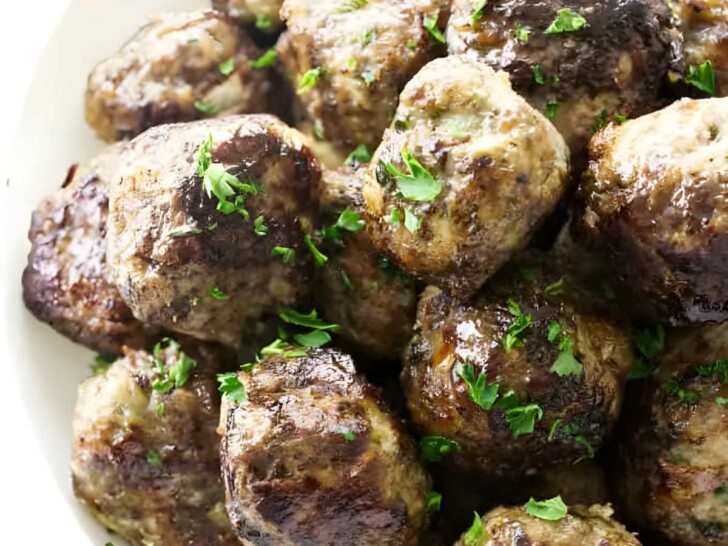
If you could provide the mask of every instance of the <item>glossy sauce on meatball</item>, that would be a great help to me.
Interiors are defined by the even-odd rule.
[[[670,68],[678,59],[679,35],[671,26],[669,10],[662,0],[538,0],[514,0],[489,2],[476,14],[472,0],[454,0],[447,35],[449,53],[464,54],[508,73],[515,90],[539,110],[549,115],[574,153],[583,152],[595,128],[618,115],[635,117],[657,109],[661,105],[660,92]]]
[[[364,197],[367,216],[367,228],[377,249],[392,259],[405,272],[445,290],[462,299],[467,299],[518,250],[524,246],[537,227],[554,208],[564,192],[568,170],[568,151],[563,139],[549,122],[511,89],[505,74],[497,73],[482,63],[459,56],[433,60],[409,82],[403,91],[394,121],[374,155],[364,178]]]
[[[356,375],[351,358],[335,350],[316,349],[299,358],[272,357],[262,361],[248,373],[239,373],[238,378],[245,386],[248,398],[239,405],[225,398],[221,415],[223,475],[227,490],[228,513],[243,544],[258,546],[328,545],[333,546],[414,546],[426,522],[425,496],[430,486],[429,479],[417,459],[414,444],[403,432],[401,425],[385,407],[372,387]]]
[[[158,15],[118,52],[96,66],[88,78],[86,94],[86,120],[100,138],[111,141],[134,137],[149,128],[160,124],[194,120],[211,116],[265,111],[269,91],[266,70],[255,69],[249,64],[261,54],[245,34],[224,14],[212,10],[191,13]]]
[[[298,133],[271,115],[250,115],[156,127],[130,142],[116,181],[112,186],[109,225],[109,258],[115,283],[138,319],[202,339],[215,340],[234,347],[254,334],[256,323],[267,315],[275,315],[281,306],[292,306],[309,292],[312,256],[305,243],[317,218],[320,168]]]

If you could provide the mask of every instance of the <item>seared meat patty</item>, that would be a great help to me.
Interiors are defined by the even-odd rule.
[[[440,44],[424,26],[430,17],[436,26],[440,18],[445,22],[447,3],[442,0],[371,0],[367,2],[347,1],[323,2],[316,0],[285,0],[280,13],[289,28],[278,44],[278,55],[289,78],[298,91],[298,95],[308,118],[318,127],[324,138],[348,150],[362,143],[375,148],[394,115],[400,91],[421,67],[437,55]]]
[[[224,491],[219,472],[219,437],[215,434],[219,405],[214,374],[222,363],[220,353],[215,348],[186,340],[182,348],[175,342],[166,341],[151,353],[130,350],[100,375],[91,378],[80,385],[73,424],[72,478],[75,494],[102,524],[136,546],[160,545],[232,546],[238,543],[224,509]]]
[[[641,546],[641,542],[622,525],[612,518],[613,510],[608,506],[593,505],[588,507],[576,505],[568,508],[569,512],[564,518],[557,521],[547,521],[528,514],[525,509],[518,507],[498,507],[481,518],[483,531],[475,540],[469,540],[465,535],[453,546],[519,546],[523,545],[546,546]]]
[[[505,269],[468,303],[460,303],[438,289],[428,288],[421,298],[415,335],[405,356],[402,380],[412,420],[423,435],[440,437],[457,444],[443,460],[443,464],[510,481],[548,467],[572,463],[593,456],[608,436],[620,410],[626,376],[633,363],[630,339],[618,325],[582,306],[581,289],[535,262],[522,270],[515,266]]]
[[[324,248],[330,262],[319,271],[315,291],[316,307],[327,321],[341,325],[343,341],[355,351],[373,358],[400,359],[402,351],[412,336],[417,304],[417,287],[413,279],[404,274],[375,250],[366,231],[362,217],[361,176],[364,168],[345,167],[336,171],[325,171],[322,181],[321,205],[326,226],[344,224],[345,228],[338,227],[335,231],[339,236],[330,238]]]
[[[228,513],[243,544],[259,546],[414,546],[426,522],[425,497],[431,483],[417,459],[413,442],[405,435],[399,422],[386,408],[373,388],[356,375],[351,358],[335,350],[316,349],[299,358],[272,357],[257,364],[250,373],[242,372],[237,377],[245,387],[248,399],[238,404],[225,398],[221,415],[223,476],[227,491]]]
[[[488,3],[476,14],[472,0],[454,0],[447,35],[449,53],[465,54],[509,74],[514,89],[539,110],[549,115],[574,153],[583,152],[594,129],[617,116],[636,117],[661,107],[660,90],[667,80],[668,71],[679,58],[679,33],[672,27],[669,11],[663,0],[538,0],[512,0]],[[582,22],[562,18],[563,10],[567,10]]]
[[[89,75],[86,93],[86,120],[101,139],[111,141],[134,137],[149,128],[161,124],[199,119],[210,116],[265,111],[270,91],[266,71],[252,67],[249,62],[258,58],[260,53],[246,35],[224,14],[209,10],[190,13],[157,15],[118,52],[97,65]]]
[[[637,406],[625,422],[627,429],[619,449],[620,472],[616,476],[614,492],[618,505],[634,523],[659,534],[663,539],[680,546],[728,546],[728,488],[728,450],[726,446],[728,429],[728,324],[669,332],[667,339],[667,349],[662,358],[659,373],[648,381]]]
[[[582,212],[578,226],[582,237],[594,247],[605,251],[626,289],[633,293],[632,307],[648,319],[675,324],[728,320],[728,198],[726,160],[728,156],[728,99],[708,99],[699,101],[683,100],[660,111],[619,126],[613,124],[597,135],[590,144],[590,163],[580,191]]]
[[[270,115],[249,115],[153,128],[131,142],[125,154],[117,182],[112,185],[109,225],[109,261],[115,283],[138,319],[179,332],[233,346],[254,333],[256,323],[282,306],[293,305],[309,292],[312,256],[304,241],[313,230],[318,211],[319,166],[297,132]]]
[[[565,190],[568,167],[568,148],[552,124],[512,90],[504,74],[498,74],[484,64],[461,56],[433,60],[409,82],[402,93],[394,121],[373,157],[363,181],[368,230],[375,247],[390,258],[407,273],[439,287],[462,299],[467,299],[518,250],[525,246],[537,227],[554,208]]]
[[[109,283],[106,261],[106,224],[108,212],[108,187],[119,162],[119,156],[125,145],[115,145],[106,149],[88,163],[72,167],[63,188],[50,197],[43,200],[33,214],[29,234],[31,245],[27,266],[23,274],[23,299],[28,309],[40,320],[47,323],[63,335],[96,351],[107,354],[120,354],[123,346],[145,348],[159,335],[158,329],[144,325],[136,320],[113,284]]]

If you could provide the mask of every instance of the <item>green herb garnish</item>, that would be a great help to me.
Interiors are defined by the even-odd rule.
[[[226,399],[234,403],[239,404],[246,402],[248,399],[247,393],[244,384],[239,379],[236,372],[229,372],[231,373],[219,374],[217,376],[217,380],[219,383],[218,391],[223,394]]]
[[[531,498],[524,506],[525,511],[531,516],[548,521],[558,521],[564,518],[568,512],[568,508],[565,504],[560,496],[558,496],[551,499],[540,501]]]
[[[420,453],[423,460],[429,462],[440,462],[444,456],[461,451],[461,448],[457,442],[441,436],[426,436],[420,439]]]
[[[586,19],[579,14],[567,8],[559,10],[555,19],[545,31],[546,34],[557,34],[577,31],[583,29],[586,24]]]

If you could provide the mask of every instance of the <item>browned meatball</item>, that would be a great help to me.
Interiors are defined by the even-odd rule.
[[[75,494],[102,524],[136,546],[155,544],[161,545],[232,546],[238,543],[224,509],[224,491],[219,472],[219,437],[215,434],[219,405],[214,374],[220,363],[220,354],[214,347],[187,343],[181,348],[176,342],[166,341],[151,353],[130,350],[101,375],[90,378],[80,386],[73,423],[72,477]]]
[[[728,546],[728,445],[728,359],[728,325],[672,332],[668,335],[667,348],[658,374],[646,385],[638,406],[626,421],[628,428],[620,448],[620,469],[614,488],[618,503],[630,520],[681,546]]]
[[[257,29],[266,32],[273,32],[281,27],[281,21],[279,13],[284,0],[212,0],[212,4],[213,8],[226,13],[240,23],[245,24],[254,24]]]
[[[708,61],[712,64],[716,88],[714,93],[718,96],[724,96],[728,94],[728,4],[723,0],[667,0],[678,22],[678,27],[684,35],[684,50],[686,65],[697,67]],[[690,76],[688,71],[688,81]]]
[[[633,363],[629,337],[613,322],[581,307],[581,289],[544,268],[530,267],[521,271],[515,266],[501,272],[469,303],[460,303],[438,289],[428,288],[421,299],[415,335],[406,354],[402,379],[412,419],[423,435],[441,437],[458,444],[442,462],[497,478],[513,479],[547,467],[576,461],[593,456],[609,434],[620,410],[624,380]]]
[[[270,115],[250,115],[156,127],[133,140],[125,154],[117,182],[112,185],[109,225],[109,261],[115,283],[137,318],[191,336],[237,346],[243,335],[251,336],[256,323],[268,314],[275,314],[280,306],[292,306],[309,291],[312,259],[304,239],[312,232],[318,209],[319,166],[297,132]]]
[[[568,151],[562,138],[551,124],[511,89],[504,74],[498,74],[484,64],[462,57],[453,57],[432,61],[409,82],[402,93],[394,122],[374,156],[364,179],[364,194],[367,216],[367,227],[376,248],[390,257],[407,273],[446,290],[458,298],[467,299],[519,249],[526,245],[530,236],[556,205],[564,192],[568,170]]]
[[[670,13],[663,0],[538,0],[512,0],[488,3],[476,14],[471,0],[454,0],[448,28],[448,49],[451,54],[467,54],[509,74],[514,88],[539,110],[547,113],[566,140],[573,154],[584,151],[593,129],[618,115],[634,117],[654,110],[660,106],[660,91],[675,57],[679,35],[671,26]],[[580,21],[565,27],[559,24],[563,10],[567,10]]]
[[[330,261],[319,271],[315,291],[316,306],[326,320],[342,327],[341,339],[353,350],[373,358],[387,358],[398,360],[411,337],[416,313],[417,299],[417,288],[414,280],[401,272],[387,260],[378,254],[364,228],[361,212],[361,171],[348,167],[323,173],[321,202],[325,223],[332,226],[343,225],[334,229],[324,249]]]
[[[107,280],[106,251],[106,223],[108,212],[108,185],[118,164],[123,145],[116,145],[106,149],[88,163],[71,168],[63,188],[50,197],[43,200],[33,214],[29,235],[31,249],[23,276],[23,299],[28,309],[40,320],[46,322],[63,335],[101,353],[119,354],[123,345],[139,348],[146,347],[158,334],[158,329],[144,325],[135,319],[115,287]]]
[[[597,135],[590,144],[590,164],[581,189],[582,213],[578,227],[587,242],[606,253],[627,288],[633,293],[633,307],[645,317],[658,321],[678,324],[728,320],[728,192],[726,186],[728,147],[728,98],[697,101],[684,100],[657,112],[618,126],[612,125]]]
[[[191,13],[158,15],[118,52],[95,67],[89,76],[86,93],[86,120],[101,139],[112,141],[132,137],[155,125],[198,119],[208,116],[265,111],[267,95],[270,91],[265,70],[253,68],[249,61],[258,59],[260,52],[226,15],[213,11],[200,11]]]
[[[622,525],[612,518],[613,510],[608,506],[593,505],[588,507],[576,505],[568,507],[568,514],[558,521],[548,521],[528,514],[524,508],[516,507],[498,507],[482,517],[482,533],[465,534],[454,546],[523,546],[529,545],[540,546],[641,546],[641,542]]]
[[[446,3],[442,0],[380,0],[340,2],[321,2],[317,0],[285,0],[280,13],[288,28],[278,45],[278,55],[290,80],[298,89],[298,95],[310,120],[319,127],[324,138],[344,148],[353,148],[361,143],[376,147],[395,112],[399,94],[405,84],[426,63],[437,55],[439,43],[425,27],[427,21],[437,24],[438,18],[446,19]]]
[[[220,424],[224,434],[221,449],[229,515],[243,544],[259,546],[408,546],[416,544],[426,521],[425,496],[430,487],[429,479],[417,459],[413,442],[405,435],[399,422],[391,415],[372,388],[356,374],[351,358],[335,350],[317,349],[300,358],[271,357],[256,365],[251,372],[237,375],[247,391],[247,400],[237,405],[225,397]]]

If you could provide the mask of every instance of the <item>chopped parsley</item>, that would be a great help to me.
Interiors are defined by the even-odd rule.
[[[499,384],[495,383],[487,384],[487,374],[478,372],[476,376],[476,370],[474,364],[466,363],[458,366],[456,370],[457,375],[465,382],[468,388],[468,392],[471,400],[484,410],[488,411],[493,407],[498,397]]]
[[[155,411],[158,418],[160,418],[164,417],[165,413],[165,407],[164,403],[158,403],[155,410]]]
[[[466,546],[481,546],[489,537],[483,525],[481,517],[476,513],[474,513],[474,519],[470,527],[463,537],[463,541]]]
[[[424,22],[424,26],[435,40],[441,43],[446,43],[445,37],[441,31],[438,26],[438,21],[439,17],[436,16],[432,17],[425,17]]]
[[[345,0],[343,7],[337,10],[337,13],[344,13],[351,12],[355,11],[364,7],[368,4],[368,0]]]
[[[415,234],[420,228],[422,223],[422,219],[415,214],[410,208],[406,207],[404,209],[405,215],[404,222],[405,228],[413,234]]]
[[[406,47],[411,50],[414,51],[416,48],[416,43],[413,39],[409,39],[406,43]]]
[[[545,115],[549,120],[553,121],[556,117],[559,106],[559,103],[555,101],[549,101],[546,105]]]
[[[147,461],[150,466],[154,468],[160,468],[163,464],[162,459],[160,454],[156,449],[150,448],[147,453]]]
[[[697,398],[697,393],[684,388],[679,380],[675,378],[670,378],[664,385],[664,390],[670,395],[677,397],[682,403],[693,403]]]
[[[295,257],[295,250],[289,247],[275,246],[272,250],[272,257],[281,257],[284,264],[290,264],[294,261]]]
[[[345,430],[341,432],[342,437],[348,442],[353,442],[356,438],[356,434],[352,431],[349,430]]]
[[[264,53],[257,59],[248,61],[252,68],[259,69],[269,67],[275,63],[277,59],[277,53],[275,49],[269,49]]]
[[[583,366],[575,356],[573,350],[573,339],[569,336],[562,333],[558,342],[559,354],[556,360],[549,371],[556,374],[560,377],[564,377],[574,375],[580,375],[583,370]]]
[[[394,177],[397,182],[398,189],[403,198],[414,201],[425,202],[434,200],[442,191],[442,185],[433,176],[413,155],[408,149],[402,149],[401,156],[403,161],[409,170],[409,174],[404,173],[399,170],[388,162],[383,162],[384,166],[388,173]]]
[[[515,347],[523,347],[524,342],[521,336],[525,330],[531,326],[532,322],[532,318],[531,314],[526,314],[522,313],[521,308],[515,300],[509,298],[508,303],[508,310],[515,318],[508,327],[507,331],[503,339],[503,345],[506,352],[510,352]]]
[[[331,341],[331,337],[328,332],[321,330],[315,330],[310,332],[293,335],[293,338],[296,343],[304,347],[313,348],[322,347]]]
[[[338,333],[341,331],[341,327],[338,325],[326,322],[320,319],[316,310],[313,310],[306,314],[290,308],[282,308],[279,313],[279,318],[286,323],[299,326]]]
[[[268,228],[265,224],[265,218],[261,215],[256,218],[253,224],[254,229],[254,233],[258,236],[266,236],[268,233]]]
[[[718,405],[723,406],[727,404],[728,404],[728,399],[727,399],[724,397],[719,396],[715,398],[715,401]]]
[[[533,403],[519,406],[505,410],[506,420],[510,427],[515,438],[521,435],[533,433],[536,421],[542,419],[543,415],[543,411],[538,404]]]
[[[629,120],[629,116],[623,114],[617,113],[614,116],[614,120],[619,124],[623,124]]]
[[[426,436],[420,439],[419,447],[422,460],[429,462],[440,462],[444,456],[461,451],[461,448],[457,442],[441,436]]]
[[[480,20],[483,18],[485,8],[488,0],[476,0],[473,7],[473,11],[470,18],[471,26],[476,24]]]
[[[368,163],[371,158],[371,154],[366,144],[359,144],[347,157],[345,161],[345,165],[355,165],[359,164]]]
[[[709,365],[699,366],[696,370],[697,374],[704,377],[715,375],[723,384],[728,384],[728,360],[720,359]]]
[[[633,341],[639,356],[637,361],[630,371],[628,375],[629,380],[641,379],[649,376],[656,370],[657,366],[656,359],[664,350],[665,346],[665,333],[664,329],[660,324],[652,328],[642,328],[637,330],[633,336]]]
[[[440,510],[442,501],[442,494],[438,492],[434,491],[429,491],[426,496],[425,501],[426,512],[437,512]]]
[[[224,61],[218,65],[218,69],[220,73],[226,76],[230,75],[234,71],[235,67],[235,58],[231,58],[225,61]]]
[[[168,232],[166,236],[173,238],[181,238],[196,235],[202,234],[205,230],[193,225],[187,224],[179,228]]]
[[[165,393],[171,391],[174,387],[179,388],[185,385],[195,367],[197,366],[197,362],[183,352],[180,345],[175,341],[170,338],[164,338],[153,347],[153,356],[159,377],[152,382],[152,389],[158,392]],[[176,359],[174,363],[166,367],[162,358],[164,350],[172,350]]]
[[[528,43],[530,37],[531,31],[530,27],[525,26],[518,22],[515,22],[515,33],[516,37],[520,42],[524,44]]]
[[[352,232],[357,232],[361,231],[365,228],[365,224],[361,217],[360,213],[349,208],[346,208],[339,216],[335,225],[337,228]]]
[[[685,76],[685,82],[714,97],[716,90],[716,85],[714,72],[712,62],[709,60],[699,65],[690,65]]]
[[[360,41],[362,46],[366,46],[370,44],[374,39],[375,35],[375,31],[374,29],[370,29],[362,34],[359,38],[359,42]]]
[[[557,296],[563,294],[565,289],[565,281],[563,277],[557,281],[551,283],[544,288],[544,294],[547,296]]]
[[[590,128],[592,134],[594,134],[602,129],[607,125],[608,113],[606,109],[603,109],[596,118]]]
[[[354,291],[355,289],[354,285],[352,281],[349,276],[344,269],[340,269],[340,275],[342,282],[349,292],[350,291]]]
[[[207,102],[196,100],[194,103],[194,107],[200,112],[205,115],[214,115],[221,111],[221,107],[216,104],[211,102]]]
[[[298,94],[302,94],[308,92],[316,87],[323,73],[323,69],[318,67],[316,68],[310,69],[301,76],[298,87],[297,92]]]
[[[269,30],[272,26],[272,20],[267,15],[257,14],[255,22],[255,27],[261,30]]]
[[[219,383],[218,391],[223,394],[226,399],[234,403],[239,404],[246,402],[248,399],[247,393],[244,384],[239,379],[236,372],[229,372],[231,373],[219,374],[217,376],[217,380]]]
[[[90,366],[91,370],[94,375],[102,375],[106,373],[106,372],[113,363],[115,361],[115,357],[110,355],[98,354]]]
[[[561,327],[558,321],[553,320],[549,322],[548,329],[547,338],[550,343],[555,342],[559,336],[561,332]]]
[[[385,218],[385,222],[389,223],[398,227],[401,223],[403,219],[402,213],[399,209],[395,208],[390,213],[389,217]]]
[[[568,508],[560,496],[558,496],[553,498],[542,501],[537,501],[533,498],[530,498],[529,500],[524,506],[525,511],[531,516],[548,521],[558,521],[564,518],[568,512]]]
[[[229,295],[222,290],[217,286],[212,286],[208,289],[207,294],[215,300],[223,301],[229,299]]]
[[[558,34],[577,31],[583,29],[586,24],[586,19],[579,14],[567,8],[559,10],[555,19],[545,31],[546,34]]]
[[[538,85],[544,85],[546,76],[543,68],[540,64],[534,64],[531,68],[533,74],[534,80]]]
[[[328,262],[328,257],[319,251],[309,234],[304,235],[304,242],[306,246],[309,250],[312,255],[317,266],[321,267]]]

